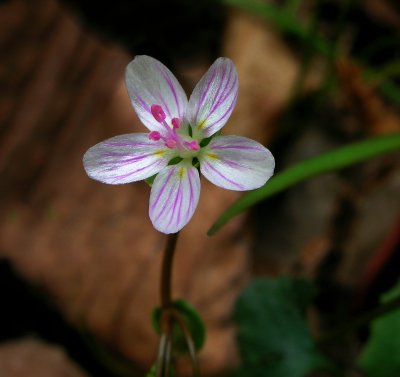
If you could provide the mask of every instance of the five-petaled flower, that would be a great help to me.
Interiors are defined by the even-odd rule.
[[[218,136],[219,131],[224,126],[231,114],[236,102],[238,91],[238,79],[236,69],[232,61],[226,57],[217,59],[196,86],[189,100],[181,86],[170,70],[157,60],[148,56],[137,56],[126,68],[126,84],[133,107],[142,122],[150,132],[120,135],[106,140],[90,148],[84,156],[83,161],[86,172],[92,178],[108,184],[122,184],[146,179],[156,175],[151,190],[149,210],[150,219],[156,229],[166,234],[177,232],[185,226],[192,217],[198,203],[200,191],[200,180],[198,168],[207,179],[218,186],[228,189],[241,191],[255,189],[263,185],[272,176],[274,168],[274,159],[270,151],[257,142],[244,137],[234,136]]]

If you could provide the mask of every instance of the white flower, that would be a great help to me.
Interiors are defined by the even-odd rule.
[[[238,136],[214,136],[226,123],[234,108],[238,92],[238,79],[236,69],[232,61],[227,58],[218,58],[196,86],[189,100],[175,76],[160,62],[148,56],[137,56],[126,68],[126,84],[133,107],[140,119],[150,132],[127,134],[114,137],[95,145],[85,153],[83,161],[86,172],[92,178],[108,184],[122,184],[142,180],[156,175],[151,190],[149,212],[150,218],[155,228],[165,234],[178,232],[186,225],[193,215],[198,203],[200,192],[199,166],[202,174],[210,181],[218,186],[228,189],[241,191],[255,189],[263,185],[272,176],[274,169],[274,159],[270,151],[257,142],[247,138]]]

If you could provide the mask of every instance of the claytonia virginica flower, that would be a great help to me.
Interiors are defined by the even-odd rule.
[[[120,135],[106,140],[94,146],[87,151],[83,159],[84,167],[90,178],[109,184],[122,184],[146,179],[156,175],[151,188],[149,212],[150,218],[156,229],[167,234],[177,232],[185,226],[191,218],[197,206],[200,193],[200,180],[198,168],[207,179],[216,185],[227,189],[240,191],[255,189],[263,185],[272,176],[274,168],[274,159],[270,151],[257,142],[241,136],[219,136],[218,132],[225,124],[233,111],[238,93],[238,79],[236,69],[232,61],[226,57],[217,59],[196,86],[188,102],[185,92],[173,74],[160,62],[148,56],[137,56],[126,68],[126,84],[133,107],[142,122],[150,132]]]

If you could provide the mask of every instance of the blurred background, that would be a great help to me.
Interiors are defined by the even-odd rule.
[[[1,0],[0,5],[0,211],[0,377],[27,376],[143,376],[156,357],[157,337],[150,325],[150,312],[158,303],[159,272],[165,237],[154,230],[147,216],[149,188],[143,183],[112,187],[89,180],[82,167],[82,155],[92,145],[114,135],[144,130],[132,108],[123,82],[126,64],[137,54],[148,54],[160,60],[174,72],[188,94],[217,56],[229,56],[237,66],[240,86],[238,104],[224,132],[251,137],[266,145],[274,153],[278,173],[294,163],[367,137],[400,132],[400,6],[396,0],[264,0],[170,0],[97,2],[86,0]],[[239,293],[254,276],[293,276],[312,280],[318,288],[310,318],[312,330],[317,333],[377,306],[379,295],[395,284],[399,277],[400,189],[400,156],[398,152],[309,180],[267,200],[232,220],[212,238],[205,235],[214,220],[241,195],[220,189],[203,180],[199,208],[179,239],[174,275],[174,296],[189,299],[205,320],[208,329],[206,346],[199,356],[204,375],[222,375],[239,364],[232,311]],[[367,335],[364,329],[343,343],[326,350],[345,369]],[[180,367],[184,374],[188,366],[183,362]]]

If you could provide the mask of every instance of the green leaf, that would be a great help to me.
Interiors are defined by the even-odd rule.
[[[311,337],[306,318],[306,309],[315,293],[312,284],[304,280],[292,278],[277,278],[273,279],[256,279],[241,293],[235,308],[234,318],[238,327],[237,338],[243,364],[237,375],[249,377],[255,376],[272,377],[301,377],[314,370],[330,367],[328,362],[319,354]]]
[[[180,157],[178,156],[173,158],[169,161],[168,165],[175,165],[182,161],[183,159]]]
[[[385,96],[390,100],[394,101],[398,103],[400,102],[400,87],[390,80],[386,79],[379,84],[379,89],[382,93]]]
[[[151,188],[152,186],[154,181],[157,175],[157,174],[154,175],[145,179],[145,181]]]
[[[358,364],[366,373],[367,377],[396,377],[400,376],[400,308],[384,315],[374,320],[371,326],[371,334],[367,344],[361,353]],[[384,303],[395,300],[400,300],[400,283],[399,283],[383,296],[381,301]]]
[[[327,153],[302,161],[291,167],[277,174],[272,178],[262,187],[246,194],[238,200],[223,213],[220,216],[208,231],[208,235],[213,235],[226,223],[232,218],[245,210],[251,206],[296,184],[321,174],[347,167],[352,165],[389,152],[400,150],[400,133],[390,135],[372,138],[359,142],[354,143]]]
[[[196,349],[198,351],[202,348],[205,342],[206,331],[204,323],[199,314],[191,304],[184,300],[177,300],[172,303],[173,308],[179,312],[191,335]],[[174,328],[174,346],[177,351],[181,353],[187,353],[188,351],[187,344],[184,335],[177,324]],[[152,325],[158,335],[161,335],[161,328],[160,324],[162,309],[160,308],[155,308],[152,313]]]

